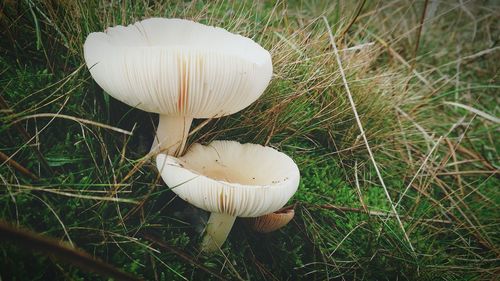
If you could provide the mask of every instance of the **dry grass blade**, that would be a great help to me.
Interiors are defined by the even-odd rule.
[[[0,220],[0,236],[3,241],[11,241],[16,242],[20,245],[27,247],[31,250],[36,250],[48,255],[51,255],[56,257],[62,261],[72,264],[86,271],[93,272],[119,280],[130,281],[136,281],[141,279],[114,267],[96,258],[81,250],[65,245],[59,241],[51,238],[41,236],[33,232],[19,229],[8,224]]]
[[[38,113],[40,114],[36,114],[25,116],[14,121],[13,122],[13,123],[17,123],[23,120],[34,118],[60,118],[74,121],[79,123],[91,125],[104,128],[107,129],[120,133],[128,135],[132,135],[132,132],[115,127],[104,124],[97,122],[80,118],[66,115],[62,114],[46,113]]]
[[[319,208],[323,209],[332,210],[342,213],[349,212],[362,213],[366,214],[370,216],[374,216],[384,218],[396,218],[395,214],[390,212],[370,210],[367,211],[363,208],[357,208],[341,206],[326,204],[328,205],[301,204],[308,207],[315,208]],[[446,224],[452,224],[453,222],[449,220],[433,219],[418,218],[402,215],[404,216],[400,216],[403,220],[411,221],[427,223]]]
[[[0,161],[2,161],[13,167],[15,169],[21,173],[29,177],[34,180],[38,180],[39,178],[34,174],[26,168],[21,165],[10,157],[0,151]]]
[[[41,164],[45,171],[50,172],[48,173],[53,174],[53,172],[42,153],[40,151],[37,146],[30,146],[39,160]],[[33,139],[34,138],[30,137],[28,133],[23,127],[16,123],[17,124],[14,124],[15,129],[17,130],[24,141],[28,143],[32,141]],[[14,111],[10,109],[9,105],[7,103],[1,95],[0,96],[0,108],[12,114],[14,113]]]
[[[396,209],[399,205],[401,201],[405,196],[407,192],[411,187],[414,181],[418,176],[425,166],[435,150],[438,146],[440,143],[442,138],[440,138],[435,144],[429,152],[420,166],[413,177],[412,178],[407,186],[400,196],[400,197],[395,206]]]
[[[456,147],[457,151],[479,161],[488,169],[492,171],[498,170],[491,163],[479,154],[476,152],[470,150],[463,146],[458,143],[454,143],[454,141],[448,139],[449,142],[455,147]]]
[[[356,160],[354,166],[355,183],[356,189],[359,199],[364,211],[367,213],[369,213],[368,207],[364,201],[359,181],[358,174],[358,164]]]
[[[462,108],[478,115],[484,118],[485,119],[490,121],[496,124],[500,124],[500,118],[498,118],[487,113],[470,106],[455,102],[444,102],[444,104],[451,105],[457,107]]]
[[[357,10],[354,16],[346,27],[341,33],[339,37],[339,42],[344,38],[347,33],[354,24],[360,15],[362,10],[366,3],[366,0],[362,0],[362,1],[358,3],[358,6],[356,10]]]
[[[383,46],[388,50],[391,55],[404,65],[420,80],[430,89],[434,92],[435,90],[429,80],[424,77],[421,73],[414,69],[412,69],[412,66],[396,51],[390,46],[388,42],[376,35],[368,31],[365,31],[368,33],[372,36]]]
[[[365,144],[371,160],[381,184],[384,189],[385,194],[390,204],[392,210],[395,215],[398,222],[409,245],[410,249],[414,252],[414,249],[402,223],[402,222],[396,210],[378,167],[377,163],[374,157],[367,139],[364,129],[357,112],[356,107],[351,94],[338,51],[330,26],[326,18],[323,15],[323,19],[327,27],[330,39],[330,42],[333,48],[342,78],[349,100],[359,128],[360,132]]]
[[[29,191],[33,190],[55,194],[63,196],[83,199],[90,200],[102,201],[115,202],[133,204],[135,205],[139,203],[135,200],[129,199],[119,198],[104,196],[97,196],[78,194],[70,192],[61,191],[56,189],[50,189],[41,187],[29,186],[16,184],[12,184],[9,186],[13,186],[18,188],[21,190]]]
[[[454,163],[457,163],[456,149],[448,138],[445,139],[445,140],[448,146]],[[463,183],[462,185],[462,179],[460,175],[461,174],[457,174],[456,179],[457,179],[457,183],[459,187],[462,198],[465,194]],[[459,169],[458,165],[455,164],[454,166],[456,174],[460,172]]]
[[[426,13],[428,5],[429,0],[425,0],[424,5],[424,6],[419,24],[418,26],[415,47],[413,52],[413,56],[411,68],[413,70],[415,67],[416,63],[416,59],[418,51],[419,45],[420,47],[421,34]]]

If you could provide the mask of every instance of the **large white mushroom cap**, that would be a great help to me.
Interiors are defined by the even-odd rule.
[[[84,56],[93,78],[107,93],[131,106],[147,111],[172,116],[182,116],[196,118],[207,118],[218,117],[234,113],[248,106],[262,94],[271,79],[272,65],[270,53],[248,38],[228,32],[224,29],[208,26],[187,20],[178,19],[150,18],[125,27],[121,26],[111,27],[104,32],[90,33],[84,45]]]
[[[177,158],[163,154],[159,154],[156,159],[158,168],[166,184],[180,197],[191,204],[208,211],[242,217],[255,217],[274,212],[284,206],[297,190],[300,178],[299,169],[292,159],[286,155],[271,148],[255,144],[243,144],[233,141],[214,141],[206,146],[194,143],[183,157]]]

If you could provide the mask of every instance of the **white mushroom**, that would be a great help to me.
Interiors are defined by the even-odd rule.
[[[183,150],[191,123],[193,118],[211,118],[225,116],[239,111],[251,104],[262,94],[271,79],[272,65],[270,53],[251,39],[231,33],[221,28],[208,26],[187,20],[177,19],[151,18],[126,26],[109,27],[105,32],[97,32],[89,34],[84,45],[84,56],[93,78],[108,94],[129,105],[147,111],[161,114],[157,130],[157,139],[160,149],[171,155],[177,155]]]
[[[283,207],[296,191],[300,180],[299,169],[292,159],[286,155],[271,148],[255,144],[242,144],[232,141],[214,141],[206,146],[195,144],[191,146],[184,156],[178,158],[160,153],[156,159],[158,168],[164,181],[179,197],[201,209],[211,212],[201,250],[209,252],[219,249],[227,237],[237,216],[242,217],[256,217],[271,213]]]

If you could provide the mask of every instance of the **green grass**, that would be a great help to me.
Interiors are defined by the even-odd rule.
[[[0,151],[36,176],[36,180],[2,158],[0,166],[0,219],[74,245],[112,265],[148,280],[216,280],[217,273],[227,279],[272,280],[493,280],[500,270],[499,253],[499,125],[471,112],[444,102],[465,104],[492,116],[500,116],[499,99],[499,6],[492,2],[430,1],[416,52],[417,34],[425,2],[395,1],[366,1],[357,17],[358,6],[350,1],[296,1],[273,3],[180,1],[164,4],[148,1],[98,2],[5,1],[0,7],[0,94],[5,103],[0,110]],[[128,24],[151,16],[180,17],[219,26],[254,39],[273,54],[274,76],[263,97],[242,112],[209,122],[189,138],[189,143],[226,139],[270,145],[292,156],[301,170],[301,185],[289,204],[295,204],[296,218],[282,230],[265,235],[252,232],[238,219],[221,254],[207,256],[199,253],[200,233],[207,215],[177,198],[159,179],[154,163],[144,156],[149,151],[158,117],[127,106],[104,93],[92,79],[83,61],[82,45],[87,35],[113,25]],[[0,279],[5,280],[107,280],[102,276],[77,268],[73,262],[0,240]],[[395,217],[360,134],[329,39],[323,16],[327,19],[338,46],[349,87],[368,140],[390,196],[403,223],[404,232]],[[72,120],[55,116],[35,117],[41,113],[62,114],[78,118]],[[151,236],[163,240],[170,248],[151,242]],[[367,47],[355,51],[343,49],[368,43]],[[132,132],[124,135],[116,128]],[[205,121],[197,120],[192,128]]]

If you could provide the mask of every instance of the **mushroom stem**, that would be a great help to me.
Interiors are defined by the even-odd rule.
[[[169,155],[177,156],[182,154],[188,135],[189,131],[193,118],[189,117],[160,115],[159,122],[157,129],[156,135],[151,149],[159,152],[163,152]]]
[[[219,213],[211,213],[210,217],[207,224],[206,231],[201,247],[202,252],[213,252],[219,249],[225,241],[234,223],[236,216],[232,216],[227,214]]]

